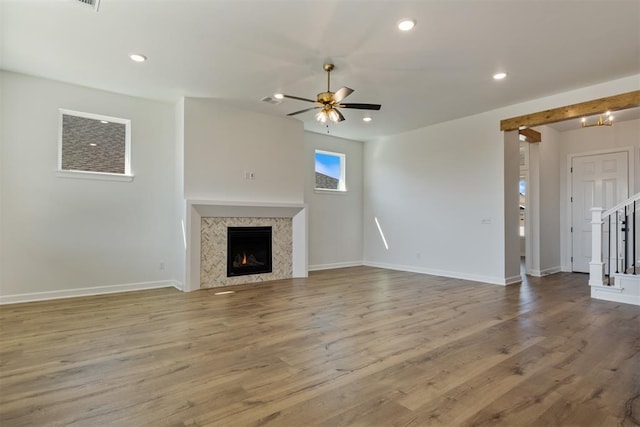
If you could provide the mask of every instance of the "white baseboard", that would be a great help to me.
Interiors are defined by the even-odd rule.
[[[559,266],[541,270],[531,270],[529,274],[535,277],[541,277],[561,272],[563,269]]]
[[[0,295],[0,305],[5,304],[9,304],[49,300],[106,294],[170,287],[174,287],[182,292],[183,288],[180,282],[170,280],[168,281],[157,281],[104,286],[84,288],[60,290],[9,295]]]
[[[629,304],[640,306],[640,295],[631,295],[624,292],[624,289],[613,287],[603,286],[599,286],[591,286],[591,298],[613,302]]]
[[[349,262],[345,262],[325,264],[309,265],[308,270],[311,271],[315,271],[333,269],[351,267],[360,266],[364,265],[363,261],[353,261]]]
[[[504,286],[521,282],[521,275],[503,278],[499,277],[484,276],[459,272],[446,271],[412,266],[400,265],[383,263],[368,261],[364,261],[363,265],[381,268],[426,274],[437,276],[460,279],[485,283],[500,285]]]
[[[522,277],[521,275],[517,275],[515,276],[507,277],[503,279],[503,283],[491,283],[494,284],[502,285],[506,286],[521,283],[522,281]]]

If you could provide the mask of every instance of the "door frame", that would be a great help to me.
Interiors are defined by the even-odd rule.
[[[636,193],[635,188],[635,147],[631,146],[625,146],[623,147],[615,147],[604,149],[587,151],[576,153],[570,153],[567,155],[566,174],[566,184],[567,193],[565,196],[567,222],[566,237],[567,241],[565,257],[568,262],[569,271],[573,270],[573,263],[572,259],[573,253],[573,241],[572,237],[573,217],[573,212],[571,198],[573,194],[573,184],[571,168],[573,159],[577,157],[582,157],[594,155],[609,154],[626,152],[628,157],[627,181],[628,191],[628,198]]]
[[[534,250],[533,227],[533,223],[531,219],[532,205],[531,199],[530,172],[528,168],[520,170],[520,176],[525,182],[525,232],[525,275],[532,275],[532,266]]]

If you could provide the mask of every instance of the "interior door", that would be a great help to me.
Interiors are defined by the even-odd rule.
[[[589,272],[589,264],[591,256],[591,207],[600,207],[609,209],[628,197],[628,151],[573,157],[571,173],[572,181],[572,204],[572,270],[576,272]]]

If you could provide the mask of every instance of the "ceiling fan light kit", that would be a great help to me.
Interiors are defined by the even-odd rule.
[[[314,115],[317,121],[324,124],[328,121],[336,123],[346,120],[339,109],[344,108],[371,110],[380,110],[381,104],[347,103],[341,101],[355,91],[351,88],[343,87],[333,93],[330,88],[330,77],[331,71],[335,68],[334,64],[326,63],[322,67],[327,73],[327,91],[318,93],[315,100],[301,97],[283,94],[275,94],[273,98],[285,98],[314,103],[319,106],[307,108],[286,115],[291,116],[317,109],[322,109]]]
[[[609,111],[604,114],[606,117],[604,120],[602,115],[600,115],[597,122],[591,124],[587,124],[587,119],[583,117],[581,120],[581,124],[582,128],[598,126],[612,126],[613,122],[613,117]]]

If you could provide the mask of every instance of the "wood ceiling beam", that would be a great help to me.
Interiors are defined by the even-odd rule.
[[[519,134],[524,136],[526,142],[534,143],[541,142],[541,133],[530,128],[519,129]]]
[[[500,131],[509,131],[518,130],[521,126],[530,127],[537,126],[587,116],[602,114],[608,111],[617,111],[636,107],[640,106],[640,90],[630,92],[585,102],[516,117],[501,120],[500,125]]]

